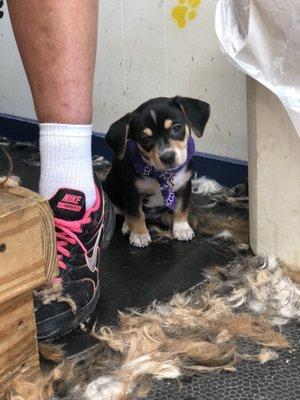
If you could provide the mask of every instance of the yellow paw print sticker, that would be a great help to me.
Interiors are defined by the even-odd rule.
[[[197,14],[197,9],[200,5],[201,4],[201,0],[178,0],[178,5],[173,8],[172,12],[172,16],[175,21],[180,28],[184,28],[188,20],[192,20],[196,18]]]

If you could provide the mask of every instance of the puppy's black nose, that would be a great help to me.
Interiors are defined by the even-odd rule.
[[[161,162],[163,162],[165,164],[170,165],[174,163],[175,159],[175,152],[173,151],[168,151],[161,155],[160,158]]]

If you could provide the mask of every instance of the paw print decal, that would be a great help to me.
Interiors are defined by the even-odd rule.
[[[4,13],[1,9],[3,7],[4,1],[2,0],[0,0],[0,19],[3,17]]]
[[[197,9],[200,5],[201,4],[201,0],[178,0],[178,5],[173,8],[172,11],[172,16],[175,21],[180,28],[184,28],[189,20],[192,20],[196,18],[197,14]]]

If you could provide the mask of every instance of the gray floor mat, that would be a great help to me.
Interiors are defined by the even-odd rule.
[[[147,398],[149,400],[163,400],[167,399],[182,400],[202,399],[207,400],[219,399],[242,400],[300,400],[300,332],[299,325],[291,324],[282,328],[283,332],[293,343],[295,351],[281,351],[279,359],[264,365],[248,362],[243,362],[239,364],[235,373],[203,374],[179,381],[167,380],[154,383],[152,389]],[[124,239],[116,235],[115,240],[115,249],[113,245],[107,254],[112,266],[108,263],[103,275],[103,282],[101,307],[99,311],[102,320],[109,324],[115,317],[116,310],[129,306],[144,305],[158,296],[162,298],[179,289],[176,285],[186,284],[190,286],[199,276],[192,276],[191,261],[193,253],[189,247],[189,257],[187,257],[186,265],[182,265],[167,267],[171,275],[163,274],[165,281],[155,271],[153,267],[153,257],[159,257],[160,253],[165,254],[166,249],[165,245],[159,244],[148,249],[151,268],[146,265],[144,271],[135,267],[134,262],[139,264],[140,260],[138,251],[129,251],[128,246]],[[23,185],[37,191],[38,177],[38,158],[36,149],[19,145],[10,149],[14,162],[14,172],[22,178]],[[211,245],[210,255],[216,257],[212,250],[217,254],[221,261],[226,262],[226,254],[219,249],[217,253]],[[197,244],[197,251],[204,257],[204,252],[209,250],[207,245],[203,246],[203,239],[198,244],[194,242],[193,246]],[[71,345],[78,351],[78,333],[73,333],[68,340],[76,343]],[[224,207],[214,208],[214,211],[224,212]],[[122,288],[118,287],[120,283],[120,275],[123,279]],[[181,282],[182,276],[186,276],[185,282]],[[169,292],[165,294],[167,283]],[[159,289],[164,285],[164,293]],[[174,254],[178,249],[177,245],[174,249]],[[119,257],[119,263],[114,262]],[[115,254],[118,247],[118,256]]]
[[[241,362],[237,367],[237,372],[232,373],[224,372],[213,374],[204,374],[192,377],[182,382],[178,381],[177,383],[173,380],[161,381],[154,384],[151,393],[148,395],[147,400],[165,400],[170,399],[177,400],[214,400],[218,399],[229,400],[300,400],[300,329],[299,325],[293,324],[283,327],[283,332],[292,342],[294,346],[294,350],[278,352],[280,358],[263,365],[252,362]]]

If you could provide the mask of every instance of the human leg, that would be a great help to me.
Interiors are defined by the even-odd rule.
[[[96,198],[93,180],[91,153],[91,145],[92,97],[97,37],[98,0],[88,0],[84,2],[77,0],[28,0],[24,2],[19,0],[9,0],[8,5],[14,32],[31,90],[40,127],[41,174],[40,185],[41,194],[49,198],[53,196],[60,187],[68,187],[85,192],[87,207],[92,206]]]
[[[101,247],[108,244],[114,226],[114,216],[111,204],[103,191],[99,182],[95,184],[92,170],[91,149],[92,92],[96,49],[98,5],[98,0],[87,0],[83,2],[79,0],[9,0],[8,5],[15,35],[33,96],[36,112],[40,125],[41,177],[40,184],[40,192],[48,198],[54,214],[57,237],[58,262],[60,269],[59,277],[55,280],[54,293],[40,291],[36,297],[35,306],[39,339],[48,339],[60,336],[72,330],[88,317],[94,311],[99,295],[98,264]]]

